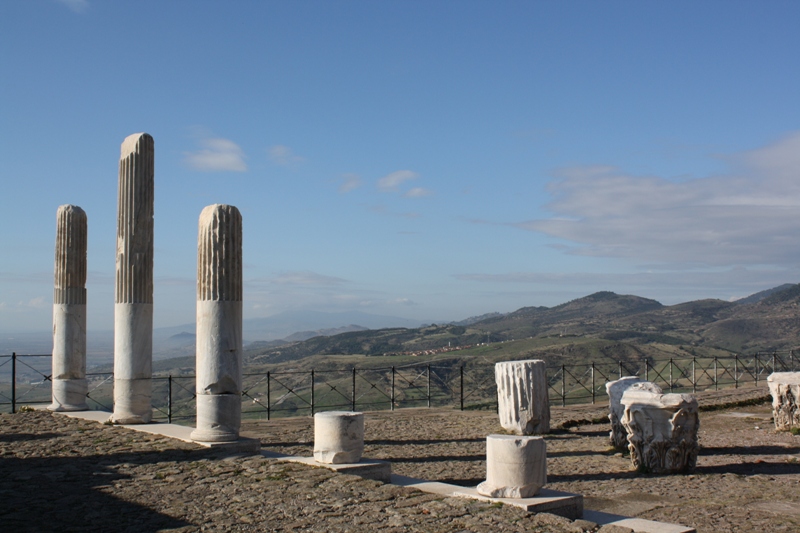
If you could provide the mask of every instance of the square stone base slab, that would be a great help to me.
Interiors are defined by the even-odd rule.
[[[476,488],[464,487],[454,493],[454,496],[467,498],[490,502],[497,502],[521,508],[529,512],[536,513],[545,512],[561,516],[573,520],[583,518],[583,495],[551,490],[543,488],[533,497],[516,499],[510,498],[494,498],[485,496],[478,493]]]
[[[326,468],[339,473],[354,475],[367,479],[375,480],[385,483],[389,483],[392,477],[391,472],[391,463],[385,461],[364,459],[360,460],[358,463],[342,464],[333,464],[321,463],[317,461],[312,457],[291,456],[269,451],[262,450],[261,455],[267,458],[275,459],[279,461],[300,463],[316,467]]]
[[[636,533],[696,533],[696,529],[681,525],[654,521],[637,518],[631,518],[604,512],[597,511],[585,510],[583,519],[594,522],[600,525],[613,525],[631,529]]]
[[[164,436],[200,445],[204,447],[236,454],[258,454],[261,448],[260,440],[241,437],[235,442],[203,442],[193,441],[190,436],[194,428],[175,424],[159,423],[150,423],[148,424],[122,424],[118,426],[137,431]],[[78,412],[58,412],[57,414],[106,424],[112,413],[100,411],[82,411]]]
[[[444,495],[444,496],[468,498],[490,502],[497,502],[521,508],[529,512],[545,512],[558,515],[573,520],[581,518],[583,513],[583,495],[545,489],[541,489],[537,495],[531,498],[518,499],[504,498],[492,498],[479,494],[475,488],[461,486],[438,482],[432,482],[403,476],[393,475],[392,480],[393,484],[414,488],[426,492]]]

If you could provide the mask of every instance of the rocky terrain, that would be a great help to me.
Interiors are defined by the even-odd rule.
[[[547,531],[554,532],[609,531],[587,521],[572,522],[550,514],[530,515],[515,508],[438,496],[295,464],[280,463],[260,457],[225,457],[183,442],[43,412],[0,414],[0,527],[6,531],[381,531]],[[693,526],[704,532],[797,531],[800,526],[800,436],[774,432],[763,387],[699,394],[702,411],[700,437],[702,449],[695,474],[675,476],[641,475],[632,470],[630,459],[609,449],[604,405],[552,409],[554,432],[547,436],[549,488],[584,494],[586,508]],[[366,414],[366,457],[392,461],[393,473],[463,485],[476,485],[485,475],[485,434],[502,432],[494,412],[441,409],[407,409]],[[243,434],[259,438],[266,449],[301,455],[311,455],[313,435],[312,419],[300,418],[245,422]],[[729,406],[750,399],[755,405]]]

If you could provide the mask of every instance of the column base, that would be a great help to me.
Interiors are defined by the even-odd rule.
[[[150,378],[141,379],[114,379],[114,410],[109,422],[116,424],[143,424],[150,423],[152,419],[151,397],[152,393],[152,382]]]
[[[47,409],[58,412],[84,411],[89,409],[86,402],[86,398],[88,391],[88,384],[86,379],[53,379],[52,386],[52,403]]]
[[[203,394],[197,394],[196,398],[197,412],[197,426],[190,436],[192,440],[200,442],[232,442],[238,440],[241,421],[241,394],[217,394],[213,395]]]

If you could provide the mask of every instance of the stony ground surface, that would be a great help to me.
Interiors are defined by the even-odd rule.
[[[388,531],[488,531],[611,532],[584,521],[572,522],[549,514],[529,515],[515,508],[438,496],[295,464],[280,463],[260,457],[225,457],[188,443],[43,412],[0,414],[0,531]],[[554,433],[547,436],[549,487],[584,494],[587,508],[694,526],[701,532],[800,531],[800,437],[773,431],[768,403],[701,412],[701,454],[694,475],[651,476],[634,473],[627,458],[609,449],[602,405],[552,409]],[[367,413],[366,457],[391,460],[394,474],[475,486],[485,475],[485,435],[502,432],[494,413],[420,409]],[[301,455],[312,455],[313,420],[305,418],[245,422],[242,433],[259,438],[266,449]],[[699,394],[702,406],[718,405],[765,395],[764,389]]]

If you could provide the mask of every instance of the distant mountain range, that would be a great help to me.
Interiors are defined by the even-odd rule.
[[[591,337],[637,345],[656,343],[671,345],[701,346],[739,353],[793,349],[800,344],[800,285],[788,284],[754,294],[736,302],[708,299],[667,306],[654,300],[631,295],[619,295],[612,292],[599,292],[553,307],[526,307],[510,313],[494,313],[455,323],[414,328],[394,328],[343,333],[327,337],[317,337],[294,343],[272,346],[257,343],[247,348],[250,360],[272,363],[322,354],[359,354],[374,355],[442,349],[447,346],[467,346],[481,343],[540,337]]]
[[[612,292],[599,292],[553,307],[525,307],[509,313],[490,313],[447,324],[425,324],[404,318],[355,312],[331,313],[294,311],[263,318],[246,319],[242,325],[248,359],[269,362],[295,359],[318,354],[361,354],[406,353],[452,346],[474,345],[484,342],[550,336],[587,336],[639,345],[651,343],[713,347],[740,353],[796,348],[800,339],[800,285],[786,284],[731,302],[707,299],[666,306],[654,300],[631,295],[619,295]],[[154,329],[154,360],[193,356],[195,340],[194,324]],[[0,353],[49,353],[52,348],[50,333],[11,335],[0,339]],[[113,331],[88,333],[89,366],[111,362],[113,349]]]

